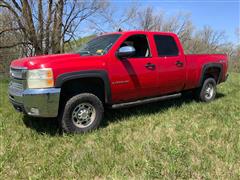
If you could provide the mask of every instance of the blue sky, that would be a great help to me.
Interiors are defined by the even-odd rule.
[[[239,40],[237,40],[236,31],[237,26],[240,28],[240,0],[181,0],[148,0],[150,1],[145,0],[143,1],[139,0],[135,2],[138,2],[142,7],[147,6],[151,6],[158,10],[162,10],[170,16],[175,14],[178,12],[182,12],[191,13],[193,23],[197,29],[201,28],[205,25],[209,25],[215,30],[222,31],[226,31],[227,40],[235,43],[239,43]],[[131,0],[111,0],[113,6],[120,8],[126,8],[131,4]]]

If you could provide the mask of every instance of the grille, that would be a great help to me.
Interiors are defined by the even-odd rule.
[[[10,82],[10,86],[15,89],[23,90],[23,84],[14,82]]]
[[[16,67],[18,68],[14,67],[11,67],[10,69],[10,73],[11,77],[19,79],[25,79],[26,69],[27,68],[21,67]]]
[[[11,80],[9,84],[9,94],[12,95],[17,96],[21,96],[26,86],[26,75],[27,69],[23,67],[11,67],[10,70]]]
[[[24,90],[23,85],[22,83],[19,83],[11,81],[9,84],[9,94],[12,95],[21,96],[23,91]]]

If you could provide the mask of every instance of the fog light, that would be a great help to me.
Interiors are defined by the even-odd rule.
[[[31,108],[30,111],[32,112],[29,112],[33,115],[39,115],[39,110],[36,108]]]

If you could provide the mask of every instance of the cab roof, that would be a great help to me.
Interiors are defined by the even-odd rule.
[[[101,35],[116,34],[123,34],[121,35],[126,34],[155,34],[170,35],[175,35],[176,37],[176,34],[171,32],[165,32],[151,31],[137,30],[130,30],[132,31],[127,31],[113,32],[105,33]]]

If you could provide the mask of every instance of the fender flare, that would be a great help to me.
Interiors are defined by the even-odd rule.
[[[207,69],[212,68],[219,68],[220,70],[219,76],[218,77],[218,81],[215,83],[219,84],[220,83],[222,79],[223,69],[223,65],[220,63],[210,63],[206,64],[203,66],[200,78],[200,80],[198,86],[199,84],[199,88],[202,84],[204,80],[204,75],[207,70]]]
[[[62,87],[63,84],[68,81],[71,80],[85,78],[101,78],[99,79],[103,80],[104,84],[105,103],[111,103],[111,94],[110,81],[108,75],[108,73],[104,70],[91,70],[89,71],[81,71],[66,73],[60,75],[56,78],[56,82],[55,87]]]

